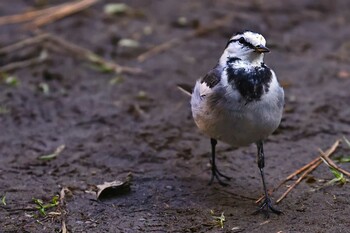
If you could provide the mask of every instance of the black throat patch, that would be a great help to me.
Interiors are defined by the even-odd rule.
[[[233,68],[232,66],[228,66],[226,70],[228,77],[228,81],[235,90],[236,88],[247,103],[254,101],[260,100],[262,95],[268,92],[272,78],[272,74],[270,69],[262,63],[261,66],[249,69],[239,68]]]

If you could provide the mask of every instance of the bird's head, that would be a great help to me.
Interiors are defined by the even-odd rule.
[[[254,64],[260,64],[263,60],[264,54],[270,51],[266,46],[266,40],[261,34],[249,31],[244,31],[246,32],[238,33],[231,37],[226,46],[223,54],[219,63],[227,61],[228,58],[233,57],[237,57],[243,61],[248,62]]]

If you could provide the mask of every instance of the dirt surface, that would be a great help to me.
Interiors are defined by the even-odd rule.
[[[346,1],[208,1],[135,0],[126,1],[133,11],[121,16],[106,16],[103,10],[105,4],[112,1],[101,2],[88,9],[42,28],[46,31],[93,51],[103,57],[124,65],[141,68],[145,75],[116,75],[91,69],[91,65],[64,53],[50,53],[48,62],[15,70],[9,74],[18,77],[17,85],[6,84],[4,77],[0,85],[0,196],[6,195],[6,208],[0,203],[0,232],[59,232],[64,218],[69,232],[350,232],[350,185],[323,187],[333,176],[324,164],[312,173],[313,183],[303,182],[277,207],[285,212],[282,216],[272,215],[267,222],[262,215],[252,216],[257,207],[254,200],[262,194],[262,185],[256,162],[256,150],[254,146],[234,150],[220,142],[218,149],[218,165],[222,172],[233,177],[226,188],[216,183],[207,186],[210,175],[209,158],[210,140],[199,133],[191,117],[188,98],[175,88],[177,83],[193,83],[215,65],[227,40],[234,32],[248,29],[263,33],[272,52],[266,56],[265,63],[274,69],[281,83],[285,86],[286,100],[285,113],[280,127],[265,144],[267,184],[270,188],[277,185],[283,178],[317,156],[317,147],[325,150],[343,135],[350,137],[350,76],[349,72],[350,4]],[[184,41],[169,49],[142,62],[137,61],[136,57],[153,46],[194,31],[196,26],[209,26],[213,21],[231,14],[233,18],[222,27],[207,34]],[[103,202],[96,201],[95,197],[86,191],[98,184],[125,176],[129,171],[133,176],[131,191],[125,195]],[[70,191],[65,198],[65,204],[47,211],[59,212],[62,216],[34,217],[39,211],[32,210],[34,197],[48,202],[66,186]],[[34,34],[20,25],[0,26],[0,47],[6,46]],[[39,45],[13,53],[0,55],[0,66],[37,56],[41,50]],[[34,6],[34,1],[17,0],[13,1],[6,0],[0,2],[0,16],[22,12]],[[139,47],[132,49],[121,48],[117,43],[122,37],[139,41]],[[54,159],[50,161],[38,161],[39,156],[53,153],[61,144],[67,147]],[[214,225],[210,210],[218,217],[223,211],[226,218],[223,229]],[[350,155],[343,143],[334,156]],[[180,27],[175,23],[179,17],[185,17],[190,24]],[[284,187],[272,195],[275,201],[286,188]],[[64,1],[49,1],[53,6]],[[344,168],[350,170],[350,164],[341,164]]]

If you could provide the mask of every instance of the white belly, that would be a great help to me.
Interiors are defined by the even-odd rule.
[[[204,116],[201,114],[194,114],[193,116],[197,125],[201,131],[210,137],[224,142],[234,146],[244,146],[266,139],[278,126],[280,122],[282,113],[275,111],[273,113],[259,107],[258,109],[247,108],[244,112],[226,111],[221,111],[217,114],[210,113],[211,116]]]
[[[213,97],[209,95],[204,97],[202,97],[196,93],[196,87],[192,96],[191,103],[193,117],[198,127],[202,132],[210,137],[224,142],[236,147],[248,145],[265,139],[275,130],[276,130],[281,121],[283,109],[283,99],[284,97],[283,90],[279,87],[258,101],[252,101],[247,104],[239,102],[235,96],[228,96],[223,89],[221,95],[220,93]]]

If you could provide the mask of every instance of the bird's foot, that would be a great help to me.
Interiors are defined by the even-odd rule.
[[[226,180],[230,180],[231,178],[223,174],[219,171],[215,165],[213,166],[212,164],[212,172],[211,179],[208,184],[209,185],[211,185],[214,180],[215,177],[218,181],[220,185],[224,186],[228,186],[228,184],[222,181],[221,178],[222,177],[226,179]]]
[[[273,213],[278,215],[283,214],[283,212],[274,208],[272,205],[271,201],[269,197],[266,197],[262,203],[260,205],[258,210],[253,213],[255,215],[259,213],[263,213],[267,219],[268,217],[269,219],[269,212],[271,211]]]

